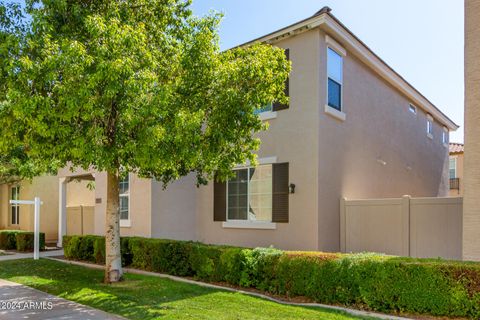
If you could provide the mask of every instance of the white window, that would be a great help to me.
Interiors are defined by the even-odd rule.
[[[433,118],[429,115],[427,115],[427,135],[429,138],[433,138]]]
[[[11,224],[14,225],[18,225],[19,223],[19,217],[20,209],[19,204],[11,204]],[[20,187],[19,186],[15,186],[11,188],[11,200],[19,200]]]
[[[449,160],[449,175],[450,179],[453,179],[457,178],[456,167],[457,169],[457,159],[455,157],[451,157]]]
[[[227,221],[255,221],[272,222],[272,164],[267,165],[261,165],[257,167],[243,168],[235,170],[235,176],[227,182]]]
[[[449,141],[449,132],[447,128],[445,127],[443,128],[442,137],[442,142],[447,148]]]
[[[327,102],[328,106],[342,112],[342,108],[343,100],[342,102],[343,79],[343,56],[333,49],[328,46],[327,53],[327,67],[328,79],[327,92],[328,90],[327,98]]]
[[[417,109],[414,105],[410,104],[409,107],[409,111],[413,114],[417,114]]]
[[[120,195],[119,200],[120,224],[121,227],[129,227],[130,225],[130,208],[129,203],[130,205],[129,197],[130,193],[129,186],[129,176],[128,176],[119,181],[119,191]]]

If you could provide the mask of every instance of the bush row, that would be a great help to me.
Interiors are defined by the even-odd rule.
[[[244,287],[252,287],[269,293],[291,297],[300,296],[307,297],[317,302],[359,307],[382,312],[416,313],[443,316],[467,317],[476,319],[480,318],[480,265],[476,263],[449,262],[441,260],[401,258],[371,254],[329,254],[310,252],[286,252],[271,248],[258,248],[254,249],[224,246],[206,245],[201,243],[132,237],[121,239],[121,251],[124,265],[134,268],[180,276],[190,276],[203,281],[222,282]],[[65,256],[69,259],[81,260],[99,263],[104,263],[105,242],[103,237],[93,236],[72,236],[64,238]]]
[[[34,250],[34,233],[18,230],[0,230],[0,249],[7,250],[15,250],[23,252],[32,251]],[[45,234],[40,232],[40,250],[45,250]]]

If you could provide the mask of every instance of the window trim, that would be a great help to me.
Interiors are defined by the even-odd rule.
[[[433,130],[434,124],[433,117],[431,115],[427,114],[427,137],[431,139],[433,139]]]
[[[18,226],[20,225],[19,221],[20,213],[20,205],[18,204],[10,204],[10,220],[9,218],[10,225],[14,226]],[[19,185],[15,185],[10,187],[10,200],[20,200],[20,187]],[[15,224],[13,221],[13,208],[16,208],[15,219]],[[16,199],[13,199],[13,189],[16,189]]]
[[[418,111],[418,109],[414,104],[410,103],[409,106],[409,112],[414,115],[417,115]]]
[[[122,197],[126,197],[128,200],[128,219],[122,219],[120,213],[120,212],[119,213],[120,217],[119,222],[120,220],[120,227],[122,228],[126,228],[131,227],[131,199],[130,194],[131,182],[131,178],[129,173],[127,177],[128,181],[128,193],[119,194],[119,211],[120,211],[120,198]]]
[[[444,147],[448,147],[449,145],[449,132],[448,128],[444,126],[443,128],[442,137],[442,142],[444,146]]]
[[[225,208],[226,212],[226,220],[222,224],[222,228],[245,229],[276,229],[276,223],[271,221],[248,220],[241,220],[229,219],[228,212],[228,179],[226,182],[226,204]],[[277,156],[273,157],[269,157],[258,159],[258,166],[265,165],[272,165],[277,162]],[[249,164],[236,166],[233,170],[235,171],[240,170],[248,170],[254,167]],[[247,204],[251,203],[250,202],[250,194],[247,188]],[[273,196],[273,189],[272,191],[272,198]],[[272,220],[273,218],[273,211],[272,213]],[[248,219],[248,213],[247,216]]]
[[[326,35],[325,39],[326,43],[326,77],[326,102],[324,110],[326,114],[336,119],[341,121],[345,121],[346,117],[344,101],[344,81],[343,77],[344,69],[344,59],[347,54],[346,50],[336,41],[332,38],[330,36]],[[328,51],[329,49],[333,51],[339,55],[342,59],[342,81],[338,82],[339,79],[330,78],[334,81],[340,85],[340,110],[337,109],[329,105],[328,101],[329,85],[329,81],[330,77],[328,73]]]
[[[265,112],[260,112],[258,115],[260,120],[263,121],[264,121],[277,118],[277,111],[263,111]]]
[[[455,177],[453,179],[458,178],[457,172],[457,168],[458,158],[457,156],[450,156],[449,159],[449,179],[452,179],[450,176],[450,169],[451,171],[450,165],[450,161],[453,160],[454,160],[455,166],[454,171],[455,169]]]

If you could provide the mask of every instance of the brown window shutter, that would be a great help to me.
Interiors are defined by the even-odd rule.
[[[289,222],[289,163],[280,163],[276,164],[273,164],[273,174],[272,183],[273,187],[272,202],[272,222],[286,223]]]
[[[274,101],[272,109],[273,111],[277,111],[286,109],[290,108],[288,104],[282,104],[275,102]],[[285,94],[288,98],[289,96],[289,77],[288,77],[285,83]],[[285,49],[285,55],[288,62],[290,60],[289,53],[289,49]]]
[[[224,182],[219,182],[215,181],[214,184],[214,221],[226,221],[226,196],[227,198],[226,189],[226,183]]]

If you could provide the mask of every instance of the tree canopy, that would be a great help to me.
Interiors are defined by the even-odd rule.
[[[199,183],[204,183],[215,175],[225,178],[235,164],[254,161],[253,152],[260,144],[252,134],[265,128],[254,111],[273,101],[284,101],[283,87],[290,68],[282,50],[262,43],[220,52],[218,32],[221,15],[213,13],[203,17],[194,16],[189,7],[191,1],[173,0],[96,0],[28,0],[25,10],[30,19],[20,18],[19,8],[0,6],[1,37],[11,42],[0,46],[2,81],[0,92],[0,152],[7,153],[21,148],[29,160],[42,164],[61,166],[70,165],[110,172],[136,172],[141,176],[155,178],[166,183],[192,172],[196,172]]]

